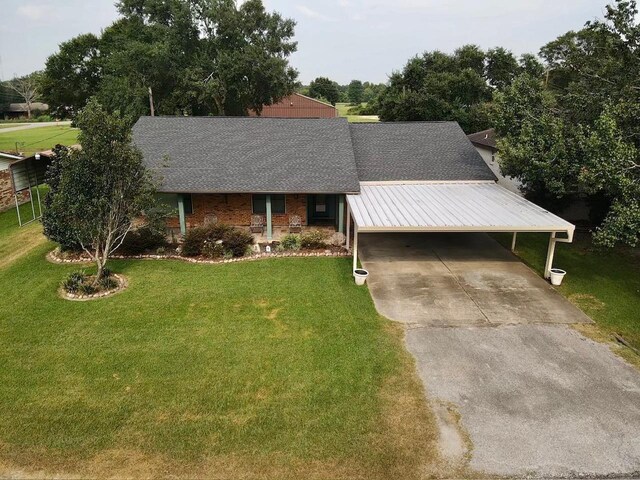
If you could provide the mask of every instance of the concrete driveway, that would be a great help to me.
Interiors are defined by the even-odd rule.
[[[491,476],[553,478],[582,477],[640,477],[640,372],[612,353],[608,347],[585,338],[568,324],[591,321],[511,254],[485,235],[376,235],[362,235],[362,263],[370,272],[369,287],[377,308],[383,315],[407,324],[406,339],[407,348],[415,358],[419,374],[440,426],[442,452],[451,463]]]
[[[484,234],[376,234],[360,234],[360,258],[364,267],[370,272],[368,284],[378,311],[390,319],[405,323],[429,326],[458,326],[504,324],[551,323],[585,323],[591,320],[554,290],[548,283],[490,237]]]

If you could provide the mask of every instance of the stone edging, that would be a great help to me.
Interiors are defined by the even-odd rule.
[[[350,257],[351,253],[346,251],[342,252],[324,251],[326,252],[282,252],[253,254],[249,256],[235,258],[214,260],[215,259],[202,259],[186,257],[175,255],[136,255],[132,256],[118,255],[111,256],[110,259],[123,260],[133,259],[154,260],[178,260],[190,263],[203,264],[221,264],[261,260],[271,258],[308,257]],[[57,248],[48,253],[46,257],[48,261],[58,264],[80,264],[93,262],[90,258],[64,259],[59,257],[59,248]]]
[[[72,301],[86,301],[93,300],[110,296],[114,295],[124,290],[128,286],[128,282],[126,278],[119,274],[112,274],[111,277],[116,279],[119,285],[116,288],[88,295],[80,294],[75,294],[66,292],[62,286],[58,290],[60,296],[64,299]]]

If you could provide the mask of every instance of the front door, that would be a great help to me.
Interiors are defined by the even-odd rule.
[[[308,225],[331,225],[335,223],[336,219],[336,195],[316,194],[318,195],[309,195],[307,200],[308,206]]]

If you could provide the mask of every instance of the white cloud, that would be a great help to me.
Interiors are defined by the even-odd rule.
[[[51,6],[43,5],[29,4],[18,6],[17,13],[18,15],[26,18],[33,21],[37,21],[45,19],[50,19],[55,13]]]
[[[336,19],[314,10],[304,5],[296,5],[296,9],[301,13],[307,17],[314,19],[328,22],[332,22],[336,21]]]

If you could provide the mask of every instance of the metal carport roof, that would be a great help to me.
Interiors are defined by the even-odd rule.
[[[478,231],[535,232],[574,232],[574,225],[538,206],[492,182],[430,182],[432,183],[361,184],[361,193],[357,195],[348,195],[347,200],[354,220],[360,232],[395,231],[458,231],[463,232]]]
[[[361,194],[347,195],[348,218],[354,218],[353,267],[355,273],[357,265],[357,243],[358,233],[389,232],[513,232],[512,250],[515,246],[517,232],[547,232],[551,233],[545,268],[545,277],[549,276],[552,265],[556,242],[572,242],[575,226],[550,212],[490,181],[469,182],[361,182]],[[350,242],[350,219],[347,223],[347,249]],[[557,233],[566,234],[566,238],[557,238]]]

